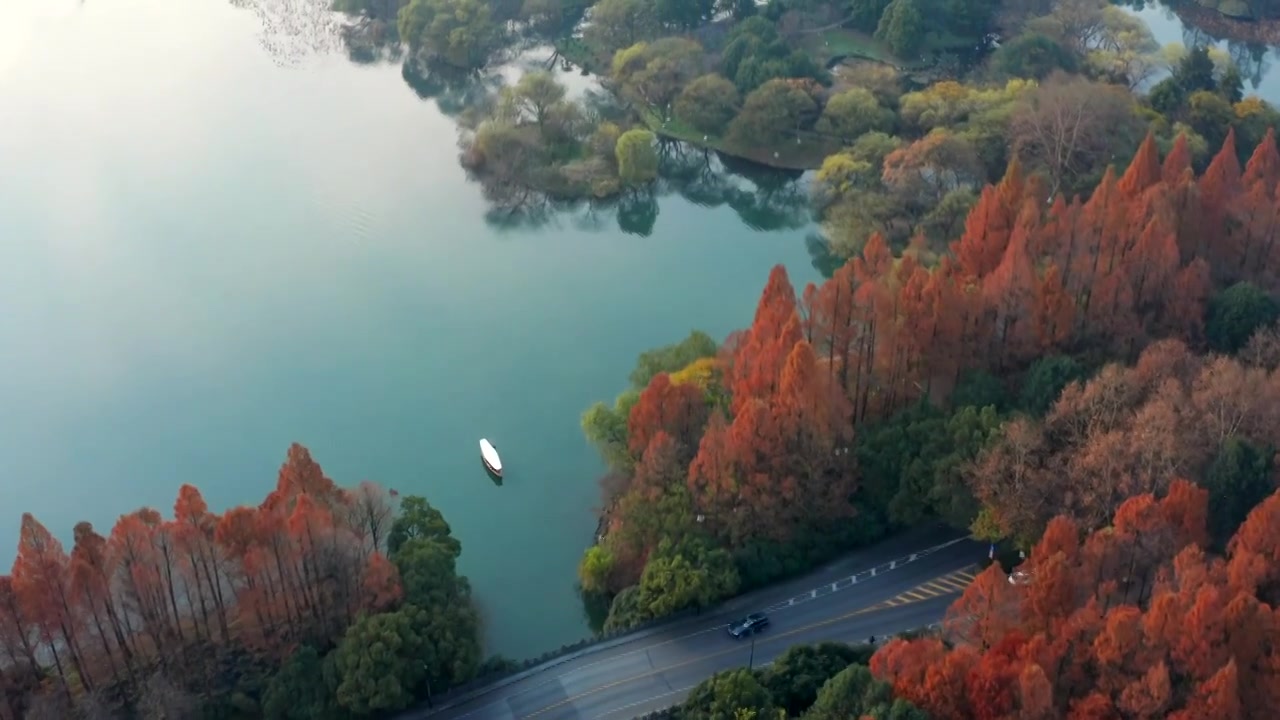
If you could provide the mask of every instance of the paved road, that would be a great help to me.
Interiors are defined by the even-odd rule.
[[[936,529],[914,533],[868,549],[791,583],[738,598],[715,611],[657,630],[602,645],[575,656],[551,662],[512,681],[503,682],[424,713],[403,716],[447,720],[624,720],[679,702],[693,686],[715,672],[745,665],[766,663],[792,645],[829,640],[856,642],[934,623],[974,575],[977,563],[985,554],[985,545]],[[732,640],[725,631],[725,624],[755,610],[767,610],[772,622],[755,640]]]

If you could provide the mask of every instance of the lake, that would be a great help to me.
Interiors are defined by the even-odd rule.
[[[1278,57],[1277,49],[1255,46],[1210,37],[1205,33],[1189,27],[1170,9],[1156,2],[1146,2],[1140,10],[1130,10],[1147,23],[1156,39],[1162,45],[1178,43],[1188,46],[1209,42],[1230,53],[1242,70],[1245,81],[1245,95],[1254,94],[1276,105],[1280,105],[1280,74],[1274,71]]]
[[[74,522],[87,518],[105,534],[118,515],[146,504],[168,511],[181,482],[197,484],[215,508],[258,502],[271,488],[289,442],[304,442],[334,479],[346,485],[370,478],[403,493],[422,493],[444,512],[464,546],[461,562],[485,614],[488,649],[515,657],[532,656],[583,637],[589,630],[574,589],[576,562],[593,537],[601,463],[580,434],[579,415],[589,404],[618,394],[639,351],[678,340],[695,326],[719,336],[748,323],[770,266],[782,261],[798,286],[817,277],[805,245],[810,226],[772,231],[770,202],[795,190],[785,185],[760,190],[722,174],[683,193],[658,197],[656,217],[628,218],[627,228],[653,226],[646,236],[623,232],[611,208],[560,213],[541,226],[489,223],[480,190],[458,167],[455,122],[408,87],[397,64],[355,65],[327,42],[292,42],[286,19],[208,0],[10,0],[0,32],[0,398],[0,536],[17,542],[19,513],[30,510],[68,543]],[[505,485],[494,487],[480,467],[477,440],[492,438],[508,467]],[[1144,10],[1163,43],[1182,38],[1162,10]],[[1277,102],[1280,90],[1270,74],[1258,92]],[[328,22],[319,13],[292,21],[319,29]]]
[[[215,509],[259,501],[272,487],[289,442],[302,442],[339,484],[371,478],[402,493],[421,493],[442,510],[463,544],[462,566],[485,614],[488,650],[516,657],[534,656],[589,633],[575,586],[577,561],[595,529],[601,464],[579,429],[582,410],[621,391],[638,352],[682,338],[694,326],[720,336],[748,324],[771,265],[785,262],[798,285],[817,277],[805,247],[806,228],[758,233],[728,206],[702,207],[675,195],[663,196],[649,236],[622,233],[610,210],[576,213],[544,226],[501,229],[485,220],[486,204],[458,164],[455,123],[408,88],[397,65],[358,66],[336,53],[297,58],[265,35],[260,16],[219,0],[10,0],[0,32],[0,399],[0,535],[16,544],[20,512],[31,511],[69,544],[73,523],[84,518],[106,533],[118,515],[147,504],[169,512],[181,482],[197,484]],[[478,438],[489,437],[502,451],[508,477],[502,488],[490,483],[479,462]]]

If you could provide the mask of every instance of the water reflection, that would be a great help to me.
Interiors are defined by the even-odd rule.
[[[588,115],[601,120],[624,120],[628,112],[593,78],[568,65],[549,44],[531,33],[515,35],[515,43],[504,51],[505,57],[482,70],[466,71],[423,60],[403,52],[395,41],[393,21],[368,15],[351,17],[330,11],[331,0],[229,0],[236,6],[252,11],[260,20],[262,45],[281,65],[296,65],[307,56],[341,49],[349,60],[360,65],[399,64],[404,82],[419,98],[434,102],[442,114],[469,125],[468,111],[484,107],[504,84],[511,84],[532,69],[550,69],[567,89],[567,98],[580,102]],[[651,187],[606,200],[590,199],[566,201],[510,185],[501,185],[478,178],[490,207],[485,218],[491,226],[503,229],[525,229],[566,221],[579,228],[608,229],[611,220],[625,233],[646,237],[653,232],[659,213],[660,198],[674,194],[706,208],[730,207],[753,231],[777,231],[801,228],[812,222],[805,175],[798,171],[780,171],[672,141],[661,142],[659,180]]]
[[[1181,43],[1187,47],[1206,45],[1224,45],[1227,52],[1253,90],[1257,90],[1271,68],[1268,56],[1271,48],[1280,43],[1280,19],[1262,19],[1250,21],[1235,20],[1203,6],[1192,0],[1113,0],[1118,4],[1140,13],[1162,11],[1165,17],[1176,21],[1181,29]]]
[[[502,86],[504,77],[498,72],[474,71],[463,71],[438,63],[427,62],[410,57],[403,60],[401,74],[406,83],[422,100],[433,100],[444,115],[455,118],[468,108],[477,107]]]
[[[324,55],[342,51],[344,47],[344,30],[350,24],[346,16],[332,10],[333,0],[229,0],[232,6],[247,10],[256,16],[260,24],[259,43],[277,65],[293,68],[312,56]]]
[[[800,229],[813,222],[806,174],[790,171],[781,171],[735,160],[681,142],[665,141],[660,144],[659,178],[651,187],[627,192],[616,198],[598,199],[558,200],[518,187],[498,187],[477,177],[491,206],[486,217],[491,226],[501,229],[521,230],[560,226],[561,222],[582,230],[608,230],[614,218],[619,229],[626,233],[645,237],[652,233],[658,216],[661,197],[675,195],[706,208],[729,207],[735,211],[742,223],[753,230],[765,232]]]

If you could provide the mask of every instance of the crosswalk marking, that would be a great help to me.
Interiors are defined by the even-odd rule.
[[[972,567],[953,572],[925,582],[879,604],[879,608],[890,608],[944,596],[959,594],[976,578]]]

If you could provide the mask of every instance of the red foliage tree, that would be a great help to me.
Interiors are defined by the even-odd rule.
[[[686,465],[691,458],[709,415],[709,407],[701,389],[691,383],[673,384],[666,373],[658,373],[641,393],[629,415],[627,432],[629,448],[635,457],[640,458],[654,436],[663,431],[678,443]]]
[[[872,658],[873,673],[892,684],[896,692],[937,716],[961,719],[1027,717],[1265,720],[1280,712],[1280,630],[1276,611],[1254,593],[1259,583],[1233,580],[1274,562],[1248,549],[1263,539],[1269,511],[1258,508],[1230,543],[1232,567],[1204,554],[1206,493],[1188,483],[1176,480],[1162,499],[1143,494],[1121,505],[1112,527],[1096,531],[1080,543],[1070,520],[1055,520],[1029,558],[1030,584],[1017,586],[1004,582],[994,565],[951,608],[945,628],[949,645],[935,638],[891,642]],[[967,671],[946,673],[943,669],[958,666]],[[1009,601],[992,602],[1007,591]],[[1280,492],[1267,502],[1280,504]]]

